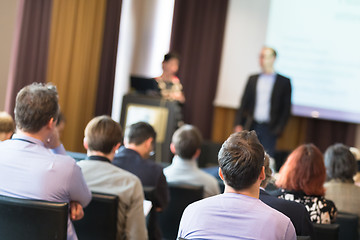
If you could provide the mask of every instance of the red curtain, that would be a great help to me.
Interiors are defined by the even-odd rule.
[[[183,110],[185,122],[197,126],[202,133],[205,139],[209,139],[211,135],[213,112],[213,103],[215,96],[220,66],[225,24],[228,4],[228,0],[176,0],[175,5],[170,50],[179,53],[181,60],[179,72],[179,77],[183,85],[186,102]]]
[[[103,42],[101,61],[101,65],[100,65],[96,104],[95,112],[95,116],[106,114],[111,116],[114,85],[117,51],[120,20],[122,0],[108,0],[107,4],[104,35]]]
[[[20,89],[29,84],[35,82],[46,82],[46,76],[49,38],[50,32],[50,24],[52,4],[52,0],[39,0],[35,1],[31,0],[20,0],[19,3],[15,33],[14,44],[12,51],[12,57],[10,67],[6,97],[5,108],[8,113],[13,113],[15,105],[15,99],[17,94]]]

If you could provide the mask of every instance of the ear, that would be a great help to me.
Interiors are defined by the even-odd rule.
[[[220,167],[219,168],[218,173],[222,181],[224,181],[224,179],[222,171]]]
[[[120,148],[121,144],[120,142],[114,146],[112,150],[113,154],[114,153]]]
[[[88,145],[87,140],[84,136],[83,143],[83,145],[86,150],[88,150]]]
[[[263,166],[259,176],[259,180],[263,181],[265,178],[265,167]]]
[[[170,145],[170,149],[173,154],[175,155],[176,153],[175,146],[172,142]]]
[[[201,151],[201,149],[197,149],[193,157],[193,159],[197,159],[200,155]]]
[[[50,129],[54,129],[56,126],[56,120],[53,119],[55,118],[51,118],[47,124],[46,127]]]
[[[145,141],[147,147],[151,147],[153,140],[153,138],[151,137],[146,140]]]

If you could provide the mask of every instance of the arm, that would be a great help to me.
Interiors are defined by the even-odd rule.
[[[277,135],[280,135],[284,129],[288,120],[290,116],[291,110],[291,96],[292,92],[290,80],[286,78],[284,81],[284,86],[281,97],[281,104],[282,104],[281,108],[278,108],[281,110],[279,118],[279,121],[275,130],[274,129],[274,133]]]
[[[236,131],[240,131],[244,129],[249,128],[249,120],[251,123],[253,115],[252,117],[255,102],[254,97],[255,99],[255,92],[254,92],[256,84],[257,78],[257,76],[251,76],[248,80],[244,91],[241,99],[240,106],[236,113],[234,125],[235,125],[234,130]]]
[[[85,181],[80,167],[74,162],[72,172],[70,177],[69,186],[69,192],[70,200],[78,202],[82,207],[86,207],[89,203],[91,200],[92,195]]]
[[[169,201],[169,192],[167,182],[162,170],[161,171],[160,176],[156,186],[156,193],[154,206],[156,209],[156,211],[162,211],[167,205]]]
[[[145,221],[143,206],[144,197],[141,182],[137,179],[134,189],[132,198],[131,203],[126,214],[126,219],[125,230],[127,238],[128,239],[147,239],[148,237]]]

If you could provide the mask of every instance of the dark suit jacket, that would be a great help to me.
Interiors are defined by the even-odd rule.
[[[260,197],[259,195],[260,200],[264,202],[264,203],[282,213],[291,219],[296,231],[296,235],[301,236],[311,236],[313,232],[313,227],[309,214],[304,205],[299,203],[286,200],[277,198],[268,194],[265,190],[260,189]]]
[[[280,135],[284,128],[287,122],[290,115],[291,107],[291,86],[290,79],[278,74],[277,73],[271,96],[270,118],[269,127],[271,132],[276,136]],[[254,116],[255,105],[256,97],[256,88],[259,75],[260,74],[256,74],[249,77],[244,93],[242,97],[241,103],[236,115],[235,125],[242,125],[245,129],[249,129],[253,122]]]

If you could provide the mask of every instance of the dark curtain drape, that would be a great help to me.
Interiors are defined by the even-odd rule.
[[[103,42],[98,84],[97,93],[95,116],[106,114],[111,116],[114,85],[117,51],[120,20],[122,0],[108,0],[107,4],[104,35]]]
[[[39,0],[35,1],[31,0],[19,0],[14,42],[12,53],[12,57],[10,67],[6,97],[5,108],[8,113],[13,113],[17,92],[23,87],[33,82],[46,82],[46,76],[50,25],[52,4],[52,0]]]
[[[183,109],[185,122],[197,126],[202,133],[205,139],[209,139],[211,135],[213,112],[213,101],[215,96],[219,72],[227,10],[228,0],[176,0],[175,5],[170,49],[180,54],[181,62],[179,72],[179,77],[183,85],[186,102]]]
[[[324,152],[327,147],[335,143],[342,143],[349,146],[354,146],[355,140],[356,128],[356,124],[324,120],[316,119],[307,119],[306,137],[305,140],[308,143],[314,143],[320,150]]]

